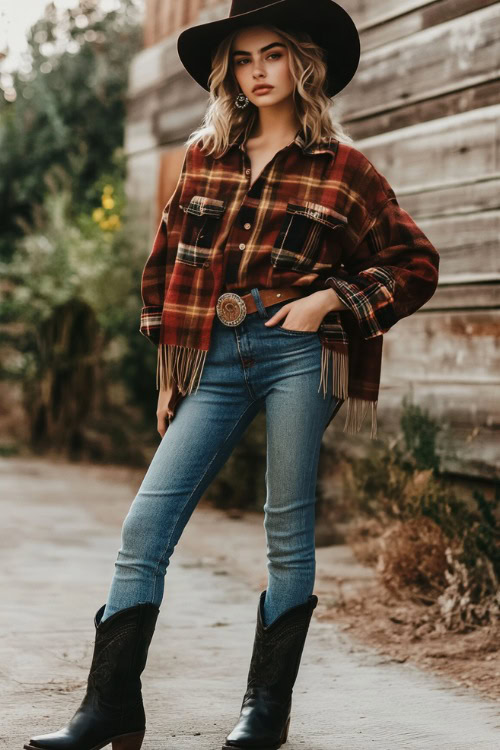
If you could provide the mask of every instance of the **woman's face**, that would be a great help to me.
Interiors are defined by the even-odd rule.
[[[285,39],[274,32],[261,26],[256,26],[240,31],[234,38],[231,49],[231,63],[235,76],[242,91],[255,106],[260,107],[275,105],[293,94],[294,84],[290,71],[288,49]],[[260,91],[254,90],[256,86],[265,85],[269,87]]]

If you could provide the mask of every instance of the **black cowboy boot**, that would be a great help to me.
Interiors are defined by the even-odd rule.
[[[54,733],[31,737],[29,744],[24,745],[24,750],[99,750],[112,743],[112,750],[140,750],[145,732],[145,713],[142,700],[140,675],[145,668],[148,650],[154,631],[159,610],[155,604],[142,603],[116,612],[101,623],[101,619],[105,609],[105,604],[97,612],[94,619],[96,631],[93,657],[87,682],[87,690],[82,702],[66,727]]]
[[[287,739],[290,719],[293,687],[297,676],[301,657],[312,613],[318,602],[317,596],[311,595],[308,600],[285,611],[268,626],[264,626],[264,603],[266,590],[260,594],[253,651],[248,676],[246,692],[243,699],[238,723],[226,739],[221,750],[278,750]]]

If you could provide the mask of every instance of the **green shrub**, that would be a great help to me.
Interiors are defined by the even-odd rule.
[[[156,425],[155,412],[157,396],[155,389],[156,354],[154,348],[139,332],[141,302],[140,281],[146,250],[127,217],[120,163],[115,172],[101,176],[94,187],[90,212],[73,218],[68,176],[58,167],[45,176],[49,191],[34,225],[26,228],[26,235],[17,242],[10,262],[2,265],[1,272],[5,281],[0,307],[3,324],[0,334],[0,347],[10,355],[4,357],[0,378],[23,383],[27,418],[31,424],[32,448],[59,449],[67,445],[69,456],[145,462],[145,457],[137,446],[144,443],[144,433],[137,441],[137,430],[144,430],[154,437]]]

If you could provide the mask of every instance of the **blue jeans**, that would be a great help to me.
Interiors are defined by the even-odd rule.
[[[164,579],[171,555],[197,503],[228,458],[259,410],[266,410],[267,451],[265,516],[263,522],[266,533],[268,580],[264,609],[265,625],[269,624],[288,608],[304,602],[313,591],[315,576],[315,506],[318,462],[322,436],[328,423],[344,401],[319,387],[321,367],[321,344],[318,333],[282,329],[283,319],[270,328],[263,325],[287,300],[265,307],[256,288],[251,291],[259,308],[236,327],[226,326],[215,316],[210,347],[198,390],[181,398],[175,414],[156,451],[122,526],[121,541],[103,620],[119,610],[145,601],[160,606],[164,590]]]

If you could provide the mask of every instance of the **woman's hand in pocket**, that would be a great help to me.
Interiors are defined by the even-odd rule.
[[[307,332],[316,332],[318,329],[326,313],[335,310],[347,309],[343,302],[339,299],[335,291],[330,288],[317,291],[282,306],[263,324],[268,327],[274,326],[285,317],[282,327]]]

